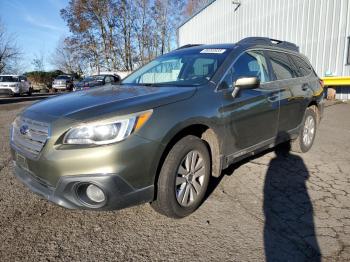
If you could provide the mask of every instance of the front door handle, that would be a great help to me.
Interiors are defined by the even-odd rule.
[[[303,84],[301,89],[304,91],[307,91],[309,88],[308,84]]]

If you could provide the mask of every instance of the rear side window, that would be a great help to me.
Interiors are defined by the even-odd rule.
[[[289,79],[293,78],[298,77],[298,73],[287,55],[287,54],[280,52],[268,51],[272,67],[273,70],[278,81],[279,80]]]
[[[291,57],[293,60],[299,72],[299,75],[302,76],[306,76],[313,72],[313,70],[309,64],[301,58],[294,55],[291,55]]]

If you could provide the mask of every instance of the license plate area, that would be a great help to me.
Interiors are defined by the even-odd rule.
[[[16,164],[20,167],[26,170],[28,170],[28,165],[26,157],[25,157],[18,153],[16,153]]]

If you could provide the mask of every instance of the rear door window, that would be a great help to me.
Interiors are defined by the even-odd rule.
[[[282,52],[268,51],[269,57],[270,57],[271,65],[277,79],[278,80],[283,80],[298,77],[298,73],[296,68],[294,66],[289,58],[286,54]]]
[[[310,74],[313,70],[309,64],[301,58],[297,56],[293,55],[291,55],[291,57],[295,64],[298,70],[300,76],[306,76]]]

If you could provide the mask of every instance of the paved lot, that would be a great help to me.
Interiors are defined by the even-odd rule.
[[[118,261],[130,260],[139,261],[159,260],[210,261],[262,261],[266,258],[270,261],[319,261],[321,253],[323,261],[350,261],[350,104],[338,104],[327,108],[313,148],[308,154],[300,154],[267,152],[231,167],[223,172],[222,177],[211,182],[212,192],[199,210],[189,217],[181,220],[172,220],[156,214],[148,205],[139,206],[115,212],[106,212],[72,211],[53,205],[31,193],[11,176],[12,164],[9,157],[8,134],[9,124],[26,103],[0,105],[0,260],[5,261],[25,260],[32,261],[71,261],[75,260],[97,261],[111,260]]]
[[[25,95],[16,97],[12,97],[1,95],[0,96],[0,105],[6,104],[17,103],[28,101],[32,101],[41,100],[57,94],[51,93],[34,93],[30,96]]]

